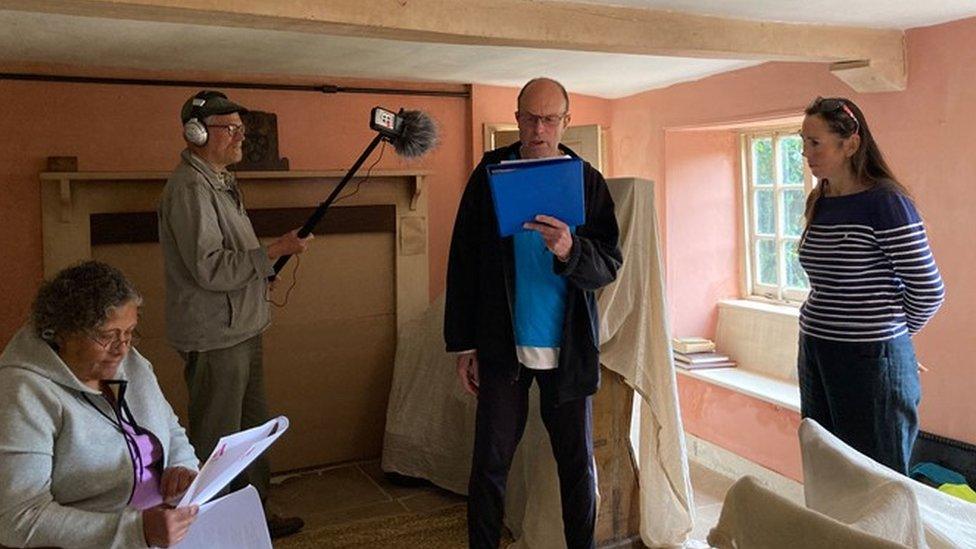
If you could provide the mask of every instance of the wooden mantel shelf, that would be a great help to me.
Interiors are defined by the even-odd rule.
[[[119,181],[165,181],[172,172],[105,172],[92,171],[88,172],[41,172],[40,177],[41,181],[60,181],[61,220],[66,221],[70,218],[71,202],[71,181],[102,182],[109,183]],[[346,175],[345,170],[293,171],[248,171],[234,172],[238,180],[275,180],[330,179],[340,179]],[[370,174],[370,178],[391,177],[403,177],[412,179],[413,185],[410,209],[415,210],[419,199],[423,191],[423,178],[431,173],[429,170],[373,170]],[[361,178],[364,174],[360,173],[355,176]]]

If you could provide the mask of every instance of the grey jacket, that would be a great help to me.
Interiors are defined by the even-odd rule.
[[[205,351],[233,346],[264,331],[269,323],[268,306],[264,297],[268,277],[274,272],[266,250],[257,239],[233,176],[228,173],[218,174],[203,160],[184,149],[179,164],[166,183],[159,204],[159,238],[164,258],[166,286],[166,331],[169,342],[180,351]]]
[[[48,344],[35,335],[29,324],[17,333],[0,356],[0,545],[19,547],[42,546],[108,548],[145,547],[141,511],[126,506],[134,487],[133,464],[121,432],[108,417],[115,417],[109,402],[98,392],[81,383]],[[128,381],[125,399],[137,424],[153,433],[162,443],[164,467],[182,466],[196,470],[199,464],[182,428],[161,391],[149,362],[132,348],[123,361],[117,377]],[[108,418],[93,407],[97,405]]]

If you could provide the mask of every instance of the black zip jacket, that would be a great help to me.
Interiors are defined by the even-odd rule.
[[[514,246],[512,237],[500,238],[485,166],[519,156],[520,142],[512,145],[486,153],[471,175],[462,197],[454,227],[448,264],[444,334],[448,353],[476,349],[481,375],[503,375],[515,380],[520,374],[514,334]],[[558,368],[558,402],[564,402],[594,394],[599,387],[599,320],[594,291],[614,281],[623,259],[618,244],[619,231],[614,212],[614,205],[603,176],[588,163],[583,161],[585,223],[576,228],[568,261],[564,263],[553,257],[553,271],[567,279],[566,306]],[[578,158],[573,151],[560,144],[561,151]]]

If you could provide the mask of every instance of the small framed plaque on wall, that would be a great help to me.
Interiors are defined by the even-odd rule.
[[[276,114],[258,111],[250,111],[240,115],[246,127],[245,140],[243,144],[243,157],[242,161],[229,167],[234,171],[280,171],[289,169],[289,163],[287,158],[279,158]]]

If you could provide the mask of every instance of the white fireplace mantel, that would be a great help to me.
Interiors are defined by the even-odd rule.
[[[169,172],[44,172],[40,174],[45,277],[49,277],[66,266],[91,257],[90,218],[91,214],[155,211],[158,199]],[[431,172],[419,170],[374,170],[359,191],[342,202],[343,206],[396,205],[396,308],[398,325],[418,316],[425,310],[429,302],[429,268],[427,238],[427,198],[422,180]],[[328,196],[346,173],[339,170],[320,171],[280,171],[236,172],[249,208],[276,208],[315,207]],[[359,174],[352,179],[344,192],[352,190],[364,174]]]
[[[72,190],[72,183],[87,182],[111,183],[121,181],[165,181],[169,178],[170,172],[42,172],[39,177],[43,181],[56,181],[59,186],[59,202],[61,209],[60,217],[63,222],[71,218]],[[314,179],[341,179],[347,172],[334,170],[326,171],[246,171],[234,173],[238,180],[291,180]],[[409,210],[415,210],[423,192],[423,177],[429,175],[430,171],[384,170],[378,170],[371,173],[371,177],[407,177],[412,184],[412,196]],[[363,175],[357,175],[351,180],[354,182]]]

